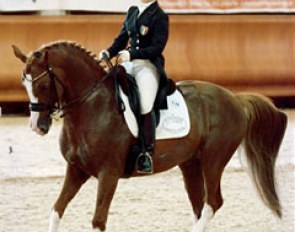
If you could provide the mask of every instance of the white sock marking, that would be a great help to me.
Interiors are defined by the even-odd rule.
[[[59,216],[57,212],[53,210],[53,211],[50,217],[49,228],[48,232],[58,232],[58,229],[60,220]]]
[[[212,207],[206,203],[205,202],[202,212],[201,217],[198,222],[194,224],[192,232],[204,232],[207,225],[209,221],[213,218],[214,214]]]

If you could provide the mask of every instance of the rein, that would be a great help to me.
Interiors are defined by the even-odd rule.
[[[29,107],[30,111],[39,112],[49,111],[52,116],[58,115],[59,118],[62,118],[66,113],[65,111],[77,104],[84,102],[93,94],[108,77],[109,75],[107,74],[102,77],[99,81],[96,81],[94,85],[79,96],[78,97],[63,104],[61,102],[58,93],[56,85],[56,81],[60,83],[63,88],[65,89],[64,85],[62,82],[53,71],[53,69],[48,65],[45,71],[35,78],[31,80],[27,79],[24,74],[22,78],[28,80],[26,81],[30,81],[33,83],[48,75],[50,79],[50,89],[51,97],[52,99],[57,98],[57,101],[52,104],[38,103],[29,102]]]

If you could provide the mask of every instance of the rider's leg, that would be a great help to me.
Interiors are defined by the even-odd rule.
[[[137,168],[138,172],[145,173],[153,173],[153,164],[151,156],[152,156],[154,149],[155,132],[156,124],[155,113],[152,111],[157,92],[159,83],[159,76],[158,72],[156,68],[150,61],[146,60],[133,61],[133,68],[135,79],[138,86],[140,98],[141,107],[142,121],[140,127],[140,134],[142,142],[143,148],[142,152],[139,157],[137,163]]]
[[[142,116],[142,121],[141,130],[143,142],[143,149],[137,160],[137,171],[141,173],[152,173],[153,171],[153,166],[152,155],[154,151],[155,134],[156,124],[156,120],[155,113],[156,112],[152,111],[151,112]]]

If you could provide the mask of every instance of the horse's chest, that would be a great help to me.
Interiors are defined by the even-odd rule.
[[[89,147],[87,144],[88,143],[80,143],[77,145],[71,145],[67,146],[67,148],[62,150],[63,155],[65,159],[68,163],[73,164],[86,165],[89,161],[89,156],[90,158],[89,152],[90,154]]]

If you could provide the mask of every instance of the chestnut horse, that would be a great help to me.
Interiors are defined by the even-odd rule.
[[[25,65],[22,80],[29,96],[31,113],[30,122],[32,129],[41,135],[46,135],[50,128],[53,114],[61,112],[64,118],[60,141],[60,147],[62,154],[67,162],[67,168],[63,188],[54,206],[50,221],[49,232],[57,232],[59,223],[64,213],[66,207],[84,183],[92,176],[99,179],[96,207],[92,222],[93,230],[98,231],[105,231],[109,208],[119,180],[124,176],[125,163],[131,147],[136,141],[127,126],[121,113],[116,109],[116,99],[112,76],[106,72],[95,55],[74,42],[60,41],[45,45],[27,56],[22,53],[20,49],[14,46],[14,53]],[[191,123],[190,133],[185,137],[177,139],[158,140],[155,145],[154,164],[154,173],[162,172],[178,165],[182,173],[184,182],[195,218],[192,231],[197,232],[204,231],[207,224],[214,214],[223,204],[220,183],[223,170],[240,144],[244,145],[254,183],[262,200],[277,216],[281,217],[281,208],[275,185],[275,163],[287,123],[287,116],[281,112],[265,97],[252,94],[234,94],[224,88],[210,83],[198,81],[184,81],[176,84],[183,94],[188,107]],[[131,176],[142,176],[134,171]]]

